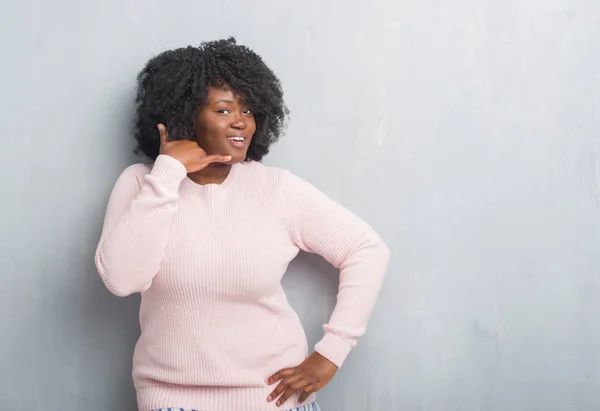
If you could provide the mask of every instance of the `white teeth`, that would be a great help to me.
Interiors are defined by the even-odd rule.
[[[228,140],[240,141],[244,141],[245,138],[243,137],[228,137]]]

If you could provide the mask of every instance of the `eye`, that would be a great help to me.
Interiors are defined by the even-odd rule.
[[[225,109],[220,109],[215,111],[218,113],[223,114],[230,114],[229,110]]]
[[[252,110],[250,109],[245,109],[243,113],[247,115],[252,115],[254,114]]]

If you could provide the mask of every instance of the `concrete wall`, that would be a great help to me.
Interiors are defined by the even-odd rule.
[[[600,409],[600,196],[600,3],[593,0],[301,1],[140,1],[10,0],[0,3],[0,128],[2,135],[0,186],[0,408],[20,410],[135,410],[135,400],[130,378],[132,349],[139,331],[137,323],[138,297],[119,299],[106,292],[92,263],[110,187],[124,167],[134,161],[130,134],[136,73],[151,56],[166,49],[233,35],[259,52],[282,79],[292,113],[289,131],[265,162],[292,169],[365,218],[384,236],[394,252],[389,274],[366,337],[319,398],[323,411],[465,411],[555,411]],[[316,341],[334,302],[337,273],[316,257],[302,256],[284,280],[292,302],[302,317],[311,344]]]

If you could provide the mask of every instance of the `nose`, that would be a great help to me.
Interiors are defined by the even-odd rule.
[[[245,129],[247,125],[246,120],[243,115],[236,115],[232,122],[231,127],[235,129],[241,130]]]

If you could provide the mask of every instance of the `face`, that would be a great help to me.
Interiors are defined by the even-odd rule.
[[[244,160],[252,138],[256,130],[256,124],[252,110],[246,105],[230,90],[224,87],[210,87],[206,102],[198,111],[196,121],[195,139],[199,146],[209,154],[228,155],[232,156],[230,163],[237,163]]]

